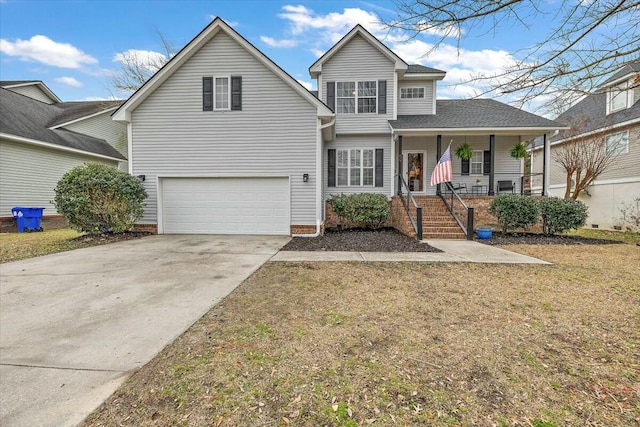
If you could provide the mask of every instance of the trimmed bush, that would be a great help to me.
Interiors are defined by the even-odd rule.
[[[496,196],[490,205],[489,212],[496,216],[498,223],[502,228],[503,232],[520,228],[526,229],[539,221],[539,209],[538,205],[534,199],[528,196],[513,194],[505,194]]]
[[[106,232],[119,233],[131,230],[135,222],[143,216],[143,202],[147,194],[140,180],[115,167],[95,162],[91,162],[73,169],[65,174],[56,186],[54,203],[58,212],[66,218],[73,229],[95,235]]]
[[[553,197],[550,197],[540,200],[539,204],[543,222],[544,234],[557,234],[562,233],[571,229],[577,229],[585,224],[588,214],[588,208],[584,203],[578,200],[557,198]]]
[[[343,194],[334,196],[328,201],[334,213],[338,216],[349,221],[373,228],[378,228],[388,220],[390,213],[389,203],[385,194],[375,194],[361,193],[357,194],[345,195]]]

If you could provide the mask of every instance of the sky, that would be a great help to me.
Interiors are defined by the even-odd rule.
[[[308,67],[356,24],[361,24],[409,63],[420,64],[447,71],[447,76],[438,88],[438,98],[463,98],[475,95],[483,87],[466,81],[473,75],[497,73],[517,60],[525,48],[532,45],[545,25],[544,14],[529,22],[527,28],[520,23],[503,26],[498,32],[487,28],[464,28],[460,41],[453,37],[446,38],[436,50],[431,49],[440,38],[430,33],[408,41],[406,34],[388,31],[380,22],[397,17],[394,2],[373,0],[307,1],[254,0],[164,1],[121,0],[47,1],[0,0],[0,80],[41,80],[64,101],[111,99],[126,99],[129,94],[116,92],[111,85],[112,76],[121,66],[118,59],[133,49],[140,55],[156,55],[164,51],[159,34],[178,49],[185,45],[216,17],[220,17],[280,66],[309,89],[315,89],[315,83],[308,74]]]

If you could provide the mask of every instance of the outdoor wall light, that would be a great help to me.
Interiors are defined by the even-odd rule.
[[[143,182],[145,181],[146,177],[144,174],[136,176],[139,178],[137,179],[139,179]]]
[[[303,182],[308,182],[309,180],[309,175],[310,174],[306,173],[304,174],[303,175]]]

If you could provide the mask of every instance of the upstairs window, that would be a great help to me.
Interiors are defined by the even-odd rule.
[[[376,113],[377,95],[377,81],[365,81],[363,82],[358,82],[358,98],[357,102],[358,108],[358,113]]]
[[[627,102],[627,92],[628,94],[627,86],[627,82],[618,85],[611,88],[608,93],[608,106],[609,108],[608,113],[612,113],[616,111],[624,109],[628,107]]]
[[[605,140],[607,153],[615,155],[624,154],[628,153],[629,145],[629,132],[625,131],[606,136]]]
[[[227,110],[237,111],[242,110],[242,76],[234,76],[214,77],[206,76],[202,78],[202,105],[203,111],[229,111]]]
[[[412,87],[410,88],[401,88],[400,91],[400,98],[403,99],[424,99],[425,97],[425,88],[423,87]]]
[[[377,81],[361,81],[357,82],[336,82],[336,113],[377,113],[377,100],[378,94],[377,85]]]
[[[215,102],[214,106],[214,110],[230,110],[230,86],[229,77],[214,77],[214,98]]]
[[[355,107],[356,103],[355,98],[355,82],[337,82],[336,87],[336,101],[337,113],[355,113]]]

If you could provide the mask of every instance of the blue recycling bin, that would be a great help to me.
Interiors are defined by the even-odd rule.
[[[19,233],[37,231],[43,231],[41,224],[41,219],[43,215],[43,210],[46,208],[38,207],[12,207],[12,216],[16,219],[18,231]]]

